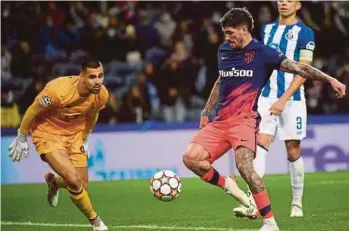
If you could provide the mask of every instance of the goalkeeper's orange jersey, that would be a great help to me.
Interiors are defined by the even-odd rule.
[[[78,92],[78,88],[77,88],[80,76],[67,76],[65,77],[60,77],[49,82],[41,92],[37,95],[38,96],[34,99],[44,107],[49,107],[50,109],[38,115],[31,127],[30,131],[37,136],[47,133],[55,135],[72,135],[82,131],[85,127],[86,121],[86,115],[94,113],[104,108],[109,96],[106,88],[102,85],[99,94],[91,94],[87,97],[81,97]]]

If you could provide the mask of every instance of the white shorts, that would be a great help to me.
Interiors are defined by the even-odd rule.
[[[307,113],[305,100],[298,101],[290,100],[286,103],[284,110],[280,116],[271,115],[269,110],[274,102],[278,100],[277,98],[269,98],[260,96],[258,102],[258,111],[261,117],[261,121],[259,127],[259,133],[268,134],[278,138],[280,140],[301,140],[306,137]]]

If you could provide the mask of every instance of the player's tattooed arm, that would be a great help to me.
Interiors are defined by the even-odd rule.
[[[292,73],[299,75],[295,78],[300,78],[302,77],[308,79],[318,80],[330,83],[333,89],[336,93],[337,98],[342,98],[345,94],[346,90],[346,86],[338,81],[338,80],[313,67],[312,66],[307,64],[294,61],[286,58],[286,59],[282,61],[280,66],[280,70],[287,72]],[[295,83],[292,83],[290,87],[290,88],[295,86]]]
[[[293,80],[288,88],[280,98],[275,102],[274,102],[269,111],[273,115],[279,116],[283,111],[286,103],[294,94],[304,83],[307,79],[299,75],[297,75]],[[309,65],[312,63],[309,61],[305,60],[301,60],[298,62],[304,63]]]
[[[205,112],[209,113],[217,102],[218,101],[219,93],[219,86],[220,78],[219,76],[215,83],[212,89],[208,100],[205,106],[204,111]]]
[[[281,62],[280,69],[283,71],[292,73],[297,74],[303,77],[303,78],[310,79],[318,80],[328,82],[333,81],[331,80],[335,79],[310,65],[292,60],[290,59],[286,59]]]
[[[253,164],[255,153],[251,150],[245,147],[242,146],[236,150],[235,155],[235,159],[237,168],[240,174],[244,179],[253,193],[257,193],[265,190],[265,186],[263,181],[261,177],[258,175],[254,169]]]

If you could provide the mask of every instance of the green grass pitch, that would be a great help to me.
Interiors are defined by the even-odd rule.
[[[182,178],[183,188],[182,194],[172,202],[162,202],[155,199],[149,192],[149,180],[140,180],[101,182],[90,182],[89,191],[95,208],[111,230],[186,230],[190,231],[203,230],[221,231],[232,230],[255,230],[261,228],[262,220],[238,219],[232,216],[232,210],[237,204],[233,198],[224,194],[222,190],[203,182],[197,178]],[[301,218],[289,218],[291,198],[291,190],[288,175],[270,175],[265,178],[269,191],[275,216],[281,230],[305,230],[309,231],[349,230],[349,172],[334,172],[330,173],[318,173],[306,174],[304,205],[305,216]],[[60,231],[64,230],[75,231],[91,230],[82,214],[72,205],[65,190],[61,190],[58,208],[50,208],[46,201],[46,184],[28,184],[24,185],[2,185],[2,204],[1,231]],[[239,177],[239,185],[244,187],[243,181]]]

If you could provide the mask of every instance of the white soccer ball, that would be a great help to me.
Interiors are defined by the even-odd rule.
[[[167,170],[163,170],[154,174],[153,178],[150,181],[150,190],[155,198],[162,201],[171,201],[179,195],[181,191],[181,183],[180,179],[173,171]]]

